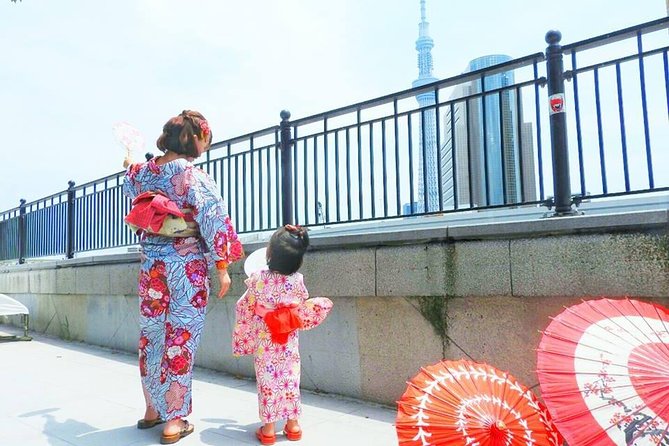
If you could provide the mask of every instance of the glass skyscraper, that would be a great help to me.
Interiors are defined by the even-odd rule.
[[[450,108],[444,115],[445,143],[442,149],[442,193],[445,207],[452,208],[455,204],[455,192],[457,191],[458,207],[488,206],[536,200],[536,184],[534,162],[532,125],[522,121],[522,108],[516,105],[522,102],[513,88],[504,89],[514,84],[513,71],[503,71],[457,86],[450,100],[456,100],[451,117]],[[488,55],[472,60],[464,72],[471,72],[512,60],[508,55]],[[455,158],[456,189],[453,185],[453,158]],[[490,90],[490,94],[479,95]]]

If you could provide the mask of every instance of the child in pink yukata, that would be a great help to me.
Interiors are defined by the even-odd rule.
[[[247,291],[238,301],[236,307],[236,322],[232,338],[234,355],[254,355],[254,362],[258,393],[259,415],[263,424],[256,432],[256,436],[262,445],[272,445],[276,442],[275,422],[286,419],[283,434],[289,441],[301,440],[302,432],[298,422],[301,412],[300,383],[300,359],[298,339],[298,330],[306,330],[321,324],[333,306],[330,299],[320,297],[310,299],[301,274],[297,272],[301,265],[309,243],[307,230],[298,226],[287,225],[278,229],[271,237],[266,253],[267,269],[251,273],[246,281]]]

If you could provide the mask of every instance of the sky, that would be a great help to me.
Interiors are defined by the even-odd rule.
[[[83,0],[0,0],[0,133],[4,137],[0,170],[0,212],[17,206],[22,197],[30,202],[66,189],[69,179],[81,184],[121,171],[124,150],[111,133],[114,122],[127,121],[137,127],[147,140],[147,150],[157,152],[153,144],[166,120],[185,109],[196,109],[208,117],[215,142],[278,124],[280,111],[287,108],[295,119],[409,88],[418,75],[415,46],[420,18],[420,0],[245,0],[117,0],[110,2]],[[666,16],[665,0],[563,0],[559,2],[539,0],[470,0],[465,2],[427,0],[427,14],[433,43],[434,77],[445,78],[461,73],[470,60],[485,54],[500,53],[518,57],[545,50],[544,34],[551,29],[560,29],[565,44]]]

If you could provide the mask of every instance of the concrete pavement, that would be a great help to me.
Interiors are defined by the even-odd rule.
[[[146,446],[159,444],[161,427],[146,430],[136,430],[135,423],[143,414],[143,402],[135,356],[79,343],[74,343],[33,333],[33,341],[0,342],[0,445],[5,446],[104,446]],[[197,427],[193,434],[177,443],[183,446],[205,445],[216,446],[259,444],[253,434],[260,423],[258,419],[255,382],[197,368],[194,374],[193,413],[187,418]],[[395,410],[391,408],[336,396],[303,391],[303,440],[291,443],[282,436],[277,436],[277,445],[311,446],[347,445],[382,446],[397,444],[394,426]],[[21,330],[0,324],[0,334],[22,334]]]

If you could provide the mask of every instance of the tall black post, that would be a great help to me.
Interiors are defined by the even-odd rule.
[[[19,217],[18,238],[18,263],[21,264],[25,263],[27,241],[26,237],[27,233],[26,228],[26,199],[20,199],[19,213]]]
[[[69,259],[74,257],[74,219],[75,211],[74,213],[75,199],[75,189],[74,191],[75,182],[71,180],[68,182],[67,197],[67,209],[66,242],[66,257]]]
[[[290,112],[286,110],[282,110],[280,114],[281,120],[280,129],[281,167],[281,182],[282,204],[282,224],[292,224],[293,208],[292,183],[293,172],[292,171],[292,147],[290,121]]]
[[[574,215],[578,213],[572,207],[569,166],[566,116],[565,111],[565,96],[562,47],[559,43],[562,37],[560,31],[550,31],[545,35],[545,40],[549,44],[546,50],[547,66],[547,82],[549,106],[553,175],[554,194],[553,203],[555,209],[554,216]]]

